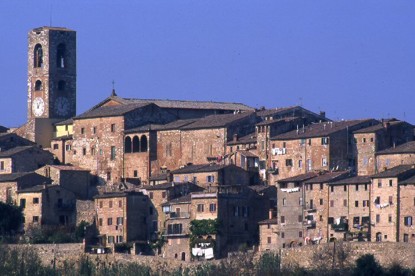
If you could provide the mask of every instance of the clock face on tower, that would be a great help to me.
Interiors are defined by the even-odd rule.
[[[55,113],[60,116],[64,116],[68,114],[69,112],[69,102],[67,98],[63,97],[59,97],[55,100],[54,109]]]
[[[41,116],[44,112],[44,108],[45,108],[43,99],[40,97],[36,97],[33,101],[32,106],[32,110],[34,115],[37,117]]]

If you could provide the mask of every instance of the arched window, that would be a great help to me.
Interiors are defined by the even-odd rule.
[[[66,48],[64,44],[59,44],[57,48],[57,67],[60,68],[65,68],[66,63],[65,56],[66,52]]]
[[[66,86],[66,82],[62,80],[61,79],[58,83],[58,90],[61,91],[65,90]]]
[[[148,151],[147,150],[147,146],[148,144],[147,141],[147,137],[144,135],[142,135],[141,138],[141,150],[139,151],[144,152]]]
[[[36,44],[36,45],[34,49],[34,67],[37,68],[43,67],[43,53],[42,46],[40,44]]]
[[[138,136],[134,136],[133,138],[132,147],[132,152],[138,152],[140,151],[139,146],[140,142]]]
[[[42,90],[42,82],[39,80],[38,79],[35,83],[35,91],[39,91]]]
[[[132,151],[132,142],[130,137],[128,135],[125,139],[124,152],[127,153],[131,153]]]

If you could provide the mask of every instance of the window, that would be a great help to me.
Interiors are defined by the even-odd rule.
[[[281,223],[285,223],[285,216],[281,216],[281,221],[280,219]]]
[[[93,130],[93,134],[96,134],[96,127],[94,125]]]
[[[107,225],[112,225],[112,218],[108,218],[107,221]]]
[[[347,185],[344,185],[344,191],[347,192]]]
[[[98,221],[99,225],[99,226],[103,226],[103,219],[101,218],[100,217]]]
[[[162,193],[162,198],[166,198],[166,194],[167,195],[165,191],[163,192]]]
[[[321,144],[324,145],[328,145],[329,143],[329,138],[327,137],[322,137],[321,140]]]
[[[320,201],[320,205],[321,205],[325,204],[323,203],[323,199],[322,198],[318,201]]]
[[[285,233],[283,232],[281,232],[281,238],[285,238]]]
[[[33,222],[34,223],[38,223],[39,221],[39,216],[33,216],[32,220]]]
[[[271,237],[267,237],[267,243],[270,244],[271,244]]]
[[[380,214],[377,214],[376,217],[376,223],[380,223]]]
[[[301,168],[302,168],[302,160],[299,160],[298,163],[298,167]]]
[[[211,203],[209,206],[209,211],[212,212],[216,212],[216,204],[215,203]]]
[[[71,149],[71,145],[66,145],[65,148],[66,151],[70,151]]]
[[[354,225],[358,225],[360,222],[360,217],[353,217],[353,223]]]
[[[39,68],[43,67],[43,53],[42,46],[40,44],[36,44],[35,48],[34,49],[34,68]]]
[[[393,180],[389,180],[389,186],[392,187],[393,185]]]
[[[239,206],[234,206],[233,208],[235,218],[236,217],[240,216],[239,215]]]
[[[111,179],[111,172],[107,172],[107,181],[110,181]]]
[[[86,148],[83,148],[82,150],[82,154],[85,155],[86,155]]]
[[[368,184],[365,184],[365,191],[369,190],[368,189]]]
[[[292,159],[287,159],[285,160],[286,162],[286,166],[292,166],[293,162],[292,163]]]
[[[136,170],[134,170],[133,175],[134,177],[138,177],[138,171]]]
[[[117,217],[117,225],[123,225],[123,217]]]
[[[328,224],[333,224],[334,222],[334,218],[333,217],[329,217],[328,220]]]
[[[39,91],[42,90],[42,82],[39,80],[38,79],[35,83],[35,91]]]
[[[359,201],[355,201],[355,207],[359,207]]]
[[[39,198],[33,198],[33,204],[39,204]]]
[[[122,208],[122,204],[123,206],[122,201],[123,200],[119,200],[118,204],[119,208]]]
[[[115,160],[116,156],[116,147],[115,146],[111,146],[111,160]]]
[[[376,204],[380,204],[380,196],[376,197],[376,198],[374,202]]]
[[[404,225],[406,226],[410,226],[414,225],[412,223],[412,216],[408,216],[404,217]]]
[[[302,222],[302,215],[299,215],[298,218],[298,222]]]
[[[393,205],[393,196],[389,196],[389,204],[392,205]]]
[[[59,144],[53,144],[53,148],[54,150],[58,150],[59,148]],[[0,167],[0,169],[1,169],[1,168]]]
[[[344,207],[347,207],[348,203],[347,205],[347,199],[344,199],[343,202]]]
[[[0,171],[3,171],[5,168],[4,163],[5,165],[4,161],[0,161]]]
[[[300,139],[300,144],[303,145],[306,143],[306,139],[305,138],[301,138],[303,139]]]
[[[204,212],[204,204],[198,204],[197,207],[197,212]]]
[[[100,208],[103,208],[103,201],[100,201],[99,204]]]
[[[319,186],[320,186],[320,190],[323,190],[324,185],[322,184],[324,183],[320,183]]]
[[[59,44],[57,48],[57,54],[56,59],[58,69],[59,68],[65,68],[65,59],[66,49],[65,44]]]
[[[112,244],[113,242],[114,244],[114,236],[108,236],[108,243]]]
[[[313,201],[311,198],[310,203],[310,209],[313,209],[314,207]]]
[[[303,204],[303,199],[301,196],[299,199],[299,205],[302,206]]]
[[[355,186],[355,191],[359,191],[359,185],[357,183]]]
[[[332,184],[330,187],[330,191],[333,192],[334,192],[334,186]]]
[[[212,175],[210,175],[206,177],[206,181],[209,183],[213,183],[214,181],[214,176]]]
[[[286,206],[286,198],[283,198],[282,205],[285,206]]]
[[[322,166],[327,166],[328,165],[327,162],[327,158],[322,158]]]
[[[378,180],[378,186],[379,188],[382,187],[382,183],[381,180]]]
[[[313,190],[313,184],[310,184],[310,190]]]
[[[334,200],[330,200],[330,207],[334,207]]]
[[[109,201],[109,208],[113,208],[113,201],[111,201],[113,200]]]
[[[141,137],[140,151],[142,152],[146,152],[148,147],[147,136],[143,135]]]
[[[363,200],[362,203],[363,203],[363,207],[369,207],[369,200]]]
[[[150,192],[149,195],[150,199],[153,199],[153,192]]]
[[[404,234],[403,242],[404,240],[404,242],[408,242],[409,240],[409,235],[408,234]]]
[[[81,134],[85,134],[85,128],[82,127],[81,130]]]
[[[302,238],[303,234],[303,232],[301,231],[299,231],[299,238]]]
[[[388,217],[388,222],[391,223],[392,223],[392,215],[389,214]]]
[[[323,221],[323,216],[321,214],[319,217],[319,221]]]
[[[95,156],[96,152],[94,147],[91,147],[91,155],[94,156]]]
[[[22,198],[21,200],[20,198],[20,206],[21,208],[25,208],[26,206],[26,199]]]
[[[366,138],[362,138],[362,142],[365,143],[366,143]]]
[[[111,132],[115,132],[115,124],[111,124]]]

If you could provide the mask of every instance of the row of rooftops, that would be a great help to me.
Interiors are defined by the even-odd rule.
[[[369,176],[360,176],[352,174],[350,171],[319,172],[311,172],[307,173],[284,179],[278,180],[278,183],[285,183],[302,182],[306,184],[328,183],[330,185],[358,184],[367,184],[371,183],[371,180],[375,178],[392,178],[396,177],[400,180],[399,184],[415,184],[415,165],[400,165],[389,169]]]

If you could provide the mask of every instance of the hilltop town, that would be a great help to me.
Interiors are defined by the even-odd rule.
[[[103,253],[126,249],[135,254],[154,255],[184,261],[221,258],[245,248],[263,251],[305,246],[341,240],[353,242],[363,241],[376,243],[393,242],[415,243],[413,216],[415,212],[415,138],[413,124],[394,118],[375,119],[369,118],[336,121],[328,118],[324,112],[313,112],[301,106],[256,109],[242,103],[125,98],[114,90],[84,113],[76,114],[76,99],[89,96],[76,94],[76,32],[65,28],[41,27],[29,31],[27,124],[17,128],[0,127],[0,201],[19,206],[24,214],[24,222],[17,234],[30,241],[34,230],[72,232],[83,224],[85,252]]]

